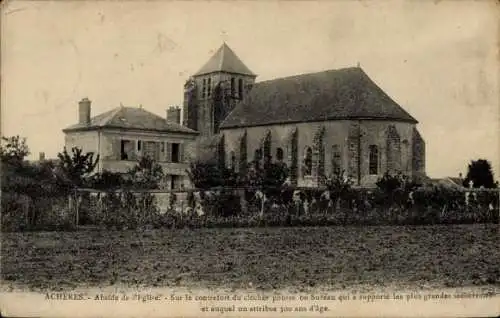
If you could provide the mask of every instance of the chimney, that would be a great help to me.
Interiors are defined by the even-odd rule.
[[[172,106],[167,109],[167,121],[172,122],[174,122],[178,124],[181,124],[181,108],[177,106]]]
[[[39,161],[44,161],[45,159],[45,152],[39,152]]]
[[[79,103],[79,124],[88,125],[90,124],[91,112],[91,101],[87,98],[83,98]]]

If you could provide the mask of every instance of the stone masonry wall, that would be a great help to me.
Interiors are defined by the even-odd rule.
[[[316,149],[315,156],[317,156],[316,162],[321,164],[317,165],[318,172],[327,175],[332,171],[333,154],[331,150],[333,145],[339,145],[341,166],[341,170],[345,170],[357,184],[358,178],[358,153],[361,159],[360,164],[360,185],[368,186],[373,185],[383,174],[386,170],[387,164],[387,132],[389,125],[393,125],[395,130],[399,136],[400,140],[406,140],[408,144],[408,149],[406,162],[402,161],[405,156],[400,152],[401,161],[400,166],[408,169],[407,174],[411,174],[412,165],[411,158],[416,159],[412,156],[413,148],[413,124],[386,121],[364,120],[359,122],[355,121],[340,120],[338,121],[304,123],[254,127],[246,128],[247,134],[246,153],[253,154],[256,149],[262,147],[261,142],[269,131],[271,135],[271,152],[274,160],[277,149],[282,147],[288,168],[295,157],[297,161],[297,167],[291,172],[297,176],[297,185],[302,186],[310,181],[306,182],[300,172],[305,149],[309,147]],[[226,137],[225,146],[226,154],[234,150],[238,160],[239,136],[243,135],[244,129],[226,129],[222,131]],[[378,149],[378,173],[374,175],[369,175],[369,145],[376,145]],[[317,134],[323,126],[324,132],[321,144],[314,147]],[[290,133],[297,128],[296,148],[290,140]],[[358,136],[361,132],[361,138],[359,143]],[[426,156],[423,152],[421,157]],[[289,153],[293,150],[294,154]]]

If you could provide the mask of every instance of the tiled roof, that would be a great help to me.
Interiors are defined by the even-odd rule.
[[[89,125],[81,124],[79,123],[63,129],[63,132],[86,130],[90,130],[100,128],[113,128],[139,130],[150,131],[183,133],[194,134],[198,134],[198,132],[176,123],[170,122],[163,118],[155,114],[141,108],[129,107],[124,107],[119,107],[91,118],[91,121]]]
[[[224,72],[240,74],[255,76],[255,74],[251,71],[248,68],[238,57],[225,42],[208,61],[199,71],[194,74],[195,76],[207,74],[215,72]]]
[[[222,124],[220,128],[232,128],[298,122],[319,121],[341,119],[388,119],[416,123],[416,119],[409,114],[372,81],[360,67],[353,67],[287,77],[256,83],[246,98],[236,106]]]

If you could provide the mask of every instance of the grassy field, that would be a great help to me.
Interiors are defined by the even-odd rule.
[[[476,224],[459,226],[373,227],[330,227],[174,230],[134,231],[90,231],[68,232],[12,233],[2,234],[1,272],[2,285],[17,288],[68,290],[83,287],[110,286],[114,285],[136,287],[193,287],[279,289],[313,288],[340,289],[358,286],[419,289],[428,288],[479,286],[500,286],[499,225]]]

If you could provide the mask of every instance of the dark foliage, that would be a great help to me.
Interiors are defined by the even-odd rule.
[[[159,189],[164,178],[164,174],[161,166],[153,160],[148,157],[144,156],[139,159],[136,165],[125,174],[124,175],[124,185],[136,189]]]
[[[490,162],[484,159],[479,159],[477,160],[472,160],[468,167],[468,171],[466,177],[464,181],[464,186],[469,187],[469,182],[472,181],[475,188],[483,187],[486,188],[496,188],[497,184],[494,182],[494,178]]]
[[[219,167],[221,166],[214,162],[195,162],[190,164],[190,168],[187,172],[190,179],[196,188],[201,189],[206,189],[220,187],[226,187],[237,186],[240,182],[238,176],[235,172],[230,169]]]
[[[105,170],[100,173],[94,175],[88,179],[87,184],[89,188],[101,190],[111,190],[118,189],[127,185],[127,179],[125,178],[123,173],[112,172],[107,170]]]
[[[67,150],[65,146],[61,153],[58,153],[59,162],[58,167],[63,176],[67,178],[68,182],[72,184],[75,187],[79,187],[83,186],[85,181],[85,177],[89,176],[93,172],[96,167],[99,160],[99,155],[96,156],[94,161],[94,153],[90,152],[84,153],[82,148],[74,147],[71,150],[71,155]]]

